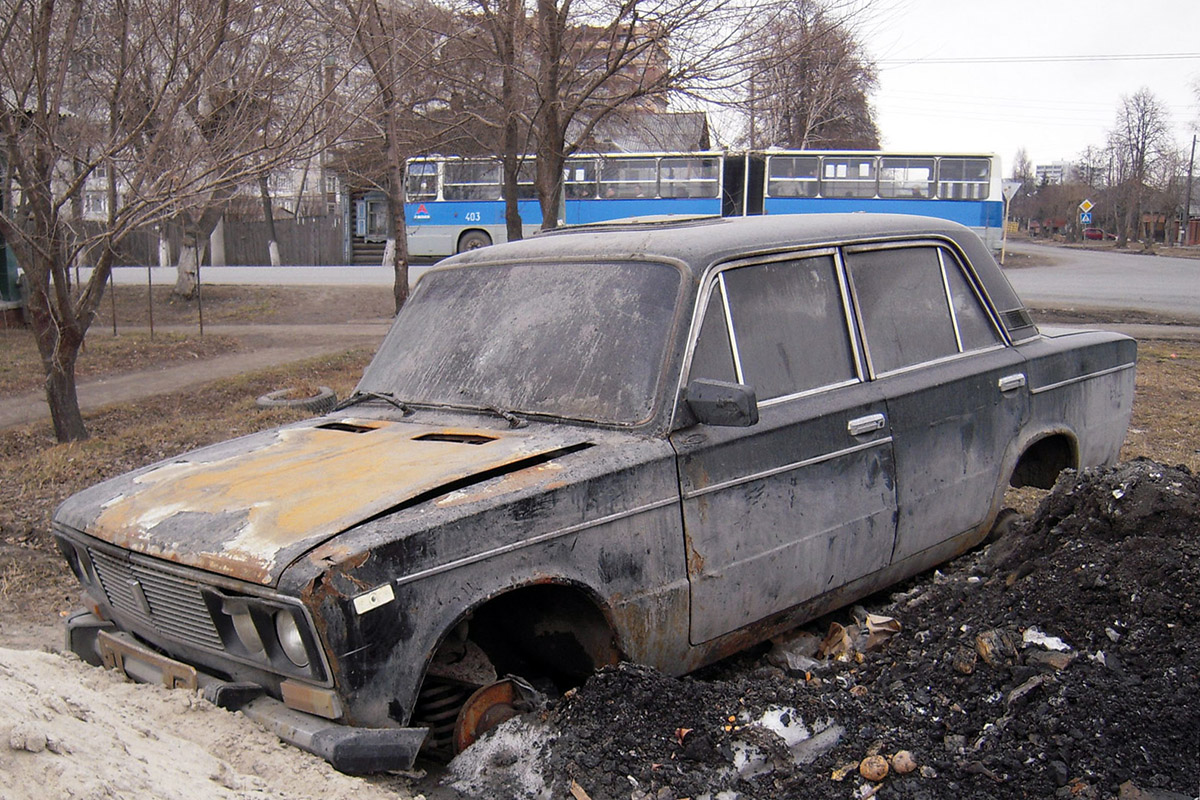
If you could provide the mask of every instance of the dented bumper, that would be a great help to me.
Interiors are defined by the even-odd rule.
[[[223,708],[240,711],[286,742],[323,758],[339,771],[359,774],[411,768],[428,732],[428,728],[366,728],[345,726],[316,715],[297,710],[268,695],[257,685],[223,680],[144,646],[133,637],[87,611],[79,611],[67,620],[66,646],[88,663],[119,670],[130,679],[145,683],[158,683],[167,687],[202,691],[206,699]]]

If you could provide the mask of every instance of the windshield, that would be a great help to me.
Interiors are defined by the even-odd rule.
[[[359,383],[359,391],[391,392],[399,401],[498,409],[615,424],[636,424],[647,420],[652,413],[679,291],[680,275],[674,267],[656,263],[512,264],[433,271],[424,276]]]

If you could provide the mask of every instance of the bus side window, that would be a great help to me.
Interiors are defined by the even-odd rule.
[[[591,159],[568,159],[564,167],[564,183],[567,199],[594,199],[597,195],[597,186],[595,162]]]
[[[406,201],[423,201],[436,199],[438,194],[437,177],[437,164],[429,162],[410,162],[407,166],[405,186]]]
[[[989,197],[990,165],[988,159],[972,158],[953,158],[947,157],[939,159],[938,170],[938,196],[945,199],[980,200]]]

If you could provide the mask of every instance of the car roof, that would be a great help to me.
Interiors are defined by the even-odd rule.
[[[632,258],[667,258],[684,263],[698,279],[710,265],[735,258],[811,246],[904,238],[938,237],[951,239],[967,250],[979,239],[965,226],[939,219],[906,215],[853,213],[788,215],[725,218],[717,217],[654,218],[562,227],[516,242],[471,251],[440,262],[446,267],[540,259],[565,259],[626,260]]]
[[[1014,342],[1037,334],[1036,327],[987,247],[972,230],[960,224],[936,218],[908,215],[861,213],[696,218],[691,217],[632,220],[564,227],[515,242],[486,247],[453,256],[439,263],[439,269],[537,261],[575,261],[617,262],[633,260],[667,260],[685,267],[694,285],[698,283],[712,266],[729,261],[813,247],[887,241],[938,238],[956,243],[987,292]]]

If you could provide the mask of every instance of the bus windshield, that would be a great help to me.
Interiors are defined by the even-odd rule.
[[[515,264],[436,270],[423,276],[361,380],[358,391],[390,393],[404,403],[500,410],[619,425],[633,425],[647,421],[653,413],[682,278],[673,266],[650,263],[591,264]]]

